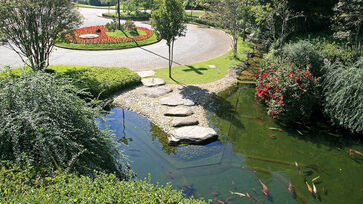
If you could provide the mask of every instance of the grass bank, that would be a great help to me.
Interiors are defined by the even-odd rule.
[[[189,65],[184,65],[180,66],[172,67],[172,75],[173,79],[169,79],[169,72],[168,68],[164,68],[156,70],[157,77],[164,79],[168,84],[178,84],[176,83],[185,84],[196,84],[209,83],[220,79],[224,77],[228,73],[228,69],[234,66],[239,64],[247,59],[245,52],[250,51],[253,43],[242,41],[241,38],[238,42],[238,59],[233,57],[233,51],[230,51],[224,55],[207,61],[202,62]],[[209,65],[215,65],[217,68],[209,68]]]

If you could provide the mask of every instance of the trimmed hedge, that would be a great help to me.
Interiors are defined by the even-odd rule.
[[[97,173],[94,178],[83,176],[77,176],[73,174],[62,172],[57,172],[50,176],[44,177],[37,175],[32,166],[25,170],[10,166],[2,162],[0,173],[0,203],[136,203],[140,204],[147,203],[205,203],[204,201],[191,198],[185,198],[181,191],[173,190],[170,183],[165,186],[159,185],[154,185],[150,183],[150,179],[146,180],[135,180],[127,181],[118,179],[115,175],[109,174]]]
[[[71,79],[76,87],[83,89],[91,93],[93,97],[97,97],[103,99],[108,97],[116,92],[126,88],[128,88],[137,84],[140,83],[141,79],[136,73],[126,68],[108,67],[87,66],[79,65],[52,65],[47,69],[53,70]],[[16,75],[20,75],[22,69],[12,69],[11,72]]]
[[[149,20],[151,16],[151,14],[147,12],[132,12],[129,14],[125,12],[121,12],[120,14],[120,18],[124,20]],[[117,13],[115,12],[111,13],[103,13],[102,16],[108,18],[117,18]]]

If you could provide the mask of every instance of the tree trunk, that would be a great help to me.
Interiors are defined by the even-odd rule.
[[[233,36],[233,54],[236,59],[237,56],[238,42],[238,34],[237,36]]]
[[[121,24],[120,19],[121,21],[120,16],[120,0],[118,0],[117,8],[118,20],[118,29],[121,30]]]
[[[169,51],[169,78],[172,78],[171,73],[171,44],[168,45]]]

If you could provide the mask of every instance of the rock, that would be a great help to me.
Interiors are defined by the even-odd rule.
[[[194,106],[195,104],[192,100],[186,99],[180,94],[173,94],[173,95],[160,99],[160,104],[170,106],[184,105],[187,106]]]
[[[159,78],[149,78],[145,79],[142,79],[141,82],[142,82],[144,86],[151,87],[163,85],[165,84],[165,81]]]
[[[189,126],[187,127],[182,127],[170,132],[170,133],[168,137],[169,143],[179,143],[196,144],[200,144],[206,142],[207,142],[218,137],[218,136],[215,130],[211,128],[209,128],[198,126]]]
[[[189,126],[193,125],[197,125],[199,124],[198,120],[192,117],[187,117],[189,118],[175,118],[171,123],[172,126],[174,127]]]
[[[163,114],[166,116],[180,116],[184,117],[185,116],[189,116],[193,114],[194,113],[190,108],[184,107],[177,107],[169,109],[166,113]]]
[[[157,74],[153,71],[140,71],[142,72],[137,72],[138,75],[142,78],[154,76]]]
[[[209,65],[208,67],[212,69],[216,69],[216,65]]]
[[[160,87],[146,88],[141,91],[141,94],[148,97],[155,98],[166,95],[167,94],[173,91],[171,88],[163,86]]]

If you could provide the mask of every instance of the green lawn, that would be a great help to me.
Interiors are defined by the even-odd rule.
[[[164,79],[168,84],[196,84],[209,83],[220,79],[224,77],[227,73],[228,69],[238,64],[247,59],[245,52],[251,50],[252,43],[239,40],[238,45],[238,54],[239,60],[233,57],[233,52],[231,51],[220,57],[203,62],[198,63],[190,65],[187,65],[172,67],[172,76],[174,80],[169,78],[169,72],[168,68],[164,68],[156,70],[157,77]],[[214,65],[218,68],[212,70],[208,65]]]
[[[126,42],[115,43],[109,44],[87,44],[67,43],[57,43],[58,46],[62,47],[78,49],[94,50],[103,49],[107,49],[126,48],[135,47],[144,45],[156,42],[158,41],[157,37],[154,32],[154,34],[152,36],[146,39],[135,41],[137,42],[137,46],[136,43],[134,41]],[[143,31],[138,30],[138,31],[141,35]]]

